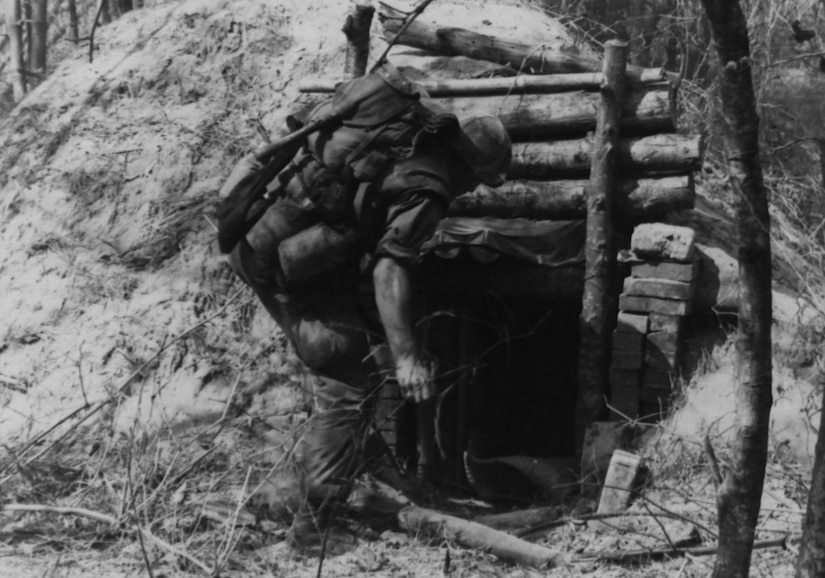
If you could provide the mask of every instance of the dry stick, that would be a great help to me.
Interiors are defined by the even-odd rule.
[[[73,515],[87,518],[114,526],[117,526],[118,520],[111,516],[83,508],[72,508],[40,505],[20,504],[5,504],[0,507],[0,511],[46,512],[64,515]],[[211,569],[202,562],[191,555],[174,547],[170,544],[153,535],[150,531],[139,527],[138,530],[145,538],[155,542],[161,548],[175,555],[186,559],[201,569],[207,574],[212,575]]]
[[[423,0],[414,10],[407,15],[403,24],[397,33],[390,41],[382,54],[374,64],[370,70],[370,73],[375,72],[384,62],[390,50],[396,43],[413,22],[426,8],[433,0]]]
[[[37,436],[20,451],[18,455],[22,457],[33,447],[41,442],[59,427],[88,408],[89,413],[76,423],[56,440],[28,461],[26,465],[31,463],[43,455],[61,440],[104,407],[116,399],[114,395],[97,403],[90,408],[85,405],[73,411],[44,432]],[[156,353],[128,376],[118,388],[115,393],[120,394],[129,386],[132,380],[138,376],[166,350],[175,343],[183,339],[188,335],[225,312],[228,307],[240,296],[244,289],[241,288],[215,313],[191,327],[168,342],[164,343]],[[0,470],[0,474],[4,473],[11,465],[7,466]]]
[[[584,552],[575,562],[611,561],[616,562],[636,562],[651,561],[664,558],[686,556],[686,555],[697,556],[713,555],[718,552],[718,545],[716,546],[708,546],[677,548],[647,549],[624,551],[619,550],[602,552]],[[760,549],[776,547],[786,548],[788,535],[778,538],[753,542],[753,549]]]

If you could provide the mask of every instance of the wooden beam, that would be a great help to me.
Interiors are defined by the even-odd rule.
[[[538,219],[584,219],[587,214],[587,180],[560,180],[556,181],[509,181],[500,187],[494,188],[480,186],[472,192],[458,197],[449,205],[448,216],[512,218],[520,217]],[[616,219],[631,222],[637,222],[662,215],[666,212],[693,208],[695,192],[692,174],[655,178],[625,178],[614,184],[614,211]]]
[[[611,288],[612,275],[615,269],[615,256],[612,245],[613,205],[617,143],[625,94],[625,72],[628,49],[628,43],[613,40],[606,43],[604,65],[605,84],[601,92],[601,100],[592,152],[592,166],[587,191],[587,234],[585,246],[585,281],[580,322],[580,342],[578,364],[578,395],[576,413],[576,449],[580,453],[586,428],[601,417],[605,408],[604,397],[608,391],[607,369],[610,358],[610,315],[614,309]]]

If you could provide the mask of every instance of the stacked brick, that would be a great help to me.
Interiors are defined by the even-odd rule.
[[[635,228],[631,241],[631,276],[625,279],[613,341],[610,375],[610,390],[611,406],[622,415],[632,418],[655,415],[668,403],[674,378],[678,376],[682,360],[685,317],[690,314],[697,270],[695,257],[695,234],[692,229],[661,224],[644,224]],[[612,418],[618,420],[625,419],[613,411]]]

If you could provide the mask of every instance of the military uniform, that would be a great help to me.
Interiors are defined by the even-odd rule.
[[[312,392],[316,408],[296,447],[295,460],[305,494],[316,510],[330,496],[344,497],[350,479],[361,462],[371,410],[370,392],[379,385],[377,368],[370,355],[371,346],[384,338],[372,295],[372,265],[388,257],[409,271],[415,268],[422,244],[431,237],[454,195],[463,193],[476,183],[466,137],[454,115],[441,115],[422,104],[414,88],[395,75],[384,72],[351,81],[337,92],[335,99],[316,108],[309,121],[337,108],[348,108],[345,121],[310,136],[301,152],[272,182],[268,199],[253,209],[261,216],[230,252],[230,262],[237,273],[255,292],[263,305],[277,322],[308,369],[317,377]],[[346,100],[354,92],[360,98]]]

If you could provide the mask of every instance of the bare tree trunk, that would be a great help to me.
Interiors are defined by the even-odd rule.
[[[23,54],[23,47],[21,27],[21,5],[20,0],[6,0],[4,8],[6,23],[6,27],[9,37],[11,65],[11,70],[10,75],[14,99],[18,102],[23,99],[26,91],[26,87],[24,75]]]
[[[818,578],[825,575],[825,410],[820,415],[820,422],[815,452],[815,459],[811,482],[806,515],[804,523],[802,540],[796,567],[796,578]],[[825,394],[822,407],[825,408]]]
[[[369,4],[357,4],[348,15],[342,30],[347,38],[347,44],[344,75],[346,80],[362,76],[366,73],[369,51],[370,30],[375,8]]]
[[[70,27],[71,35],[71,40],[76,43],[77,43],[79,39],[79,27],[78,23],[77,2],[76,0],[68,0],[68,7]]]
[[[733,450],[732,466],[721,482],[717,497],[719,516],[719,551],[712,578],[746,578],[748,574],[766,466],[770,411],[772,406],[771,315],[771,258],[768,204],[759,157],[758,138],[758,119],[752,79],[747,23],[738,1],[726,0],[702,0],[712,30],[721,69],[719,82],[728,153],[728,163],[734,195],[739,239],[739,274],[741,286],[737,348],[736,437]]]
[[[612,328],[609,323],[611,278],[615,265],[612,247],[612,218],[617,144],[626,83],[627,43],[609,40],[605,47],[604,70],[605,77],[592,149],[592,166],[587,191],[587,228],[585,250],[585,282],[580,320],[578,371],[578,396],[576,410],[576,450],[580,453],[585,430],[604,413],[604,397],[608,390],[607,369],[609,362],[609,336]]]
[[[32,59],[30,63],[30,67],[32,71],[41,75],[45,75],[47,66],[48,15],[48,0],[32,0]]]

